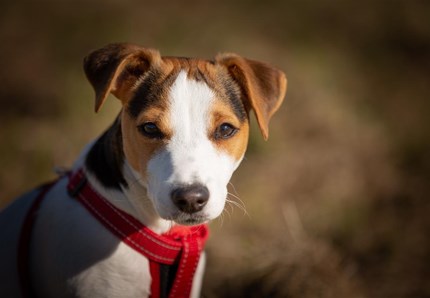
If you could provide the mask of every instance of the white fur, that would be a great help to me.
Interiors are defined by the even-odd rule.
[[[227,184],[237,165],[236,161],[225,153],[218,150],[209,139],[209,124],[211,107],[215,100],[213,92],[206,84],[188,79],[186,73],[182,71],[171,88],[169,97],[170,111],[169,122],[173,131],[173,135],[165,149],[157,153],[148,163],[148,193],[161,217],[174,220],[179,223],[184,223],[191,218],[203,222],[217,217],[223,210],[227,194]],[[188,185],[194,183],[200,183],[209,189],[210,197],[208,202],[202,211],[192,214],[185,214],[179,211],[172,201],[170,195],[173,189],[182,185]]]

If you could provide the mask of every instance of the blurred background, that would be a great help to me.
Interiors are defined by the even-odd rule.
[[[110,124],[121,107],[113,96],[98,115],[93,114],[93,92],[82,71],[82,59],[90,51],[111,42],[127,41],[159,49],[162,54],[210,58],[220,51],[235,52],[246,57],[271,63],[286,72],[289,86],[285,103],[272,120],[269,142],[263,141],[255,125],[246,158],[232,180],[231,199],[245,205],[242,209],[230,204],[221,218],[212,223],[212,235],[207,248],[209,258],[203,292],[205,297],[430,297],[430,202],[428,193],[430,181],[430,1],[361,0],[207,1],[137,1],[93,0],[21,1],[0,2],[0,208],[25,191],[55,177],[53,166],[70,166],[84,145],[97,136]]]

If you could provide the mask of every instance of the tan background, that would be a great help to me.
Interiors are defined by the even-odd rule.
[[[231,192],[241,198],[248,214],[234,206],[228,206],[222,218],[212,223],[212,236],[208,246],[209,259],[204,291],[204,297],[430,297],[430,205],[429,201],[430,161],[429,115],[430,107],[430,1],[363,0],[303,1],[121,1],[109,0],[81,1],[28,1],[2,1],[0,5],[0,206],[4,206],[17,195],[55,176],[52,171],[53,166],[70,166],[82,147],[106,128],[120,109],[113,97],[98,115],[93,114],[93,93],[83,74],[82,59],[89,51],[114,41],[128,41],[159,49],[162,54],[210,58],[220,51],[235,52],[247,57],[272,63],[287,72],[289,87],[285,103],[272,121],[270,141],[264,142],[255,127],[246,158],[234,177]]]

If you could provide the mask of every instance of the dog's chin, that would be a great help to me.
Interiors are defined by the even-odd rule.
[[[180,225],[192,226],[197,225],[203,224],[209,221],[211,219],[206,216],[201,214],[193,214],[183,213],[181,212],[169,218],[171,220]]]

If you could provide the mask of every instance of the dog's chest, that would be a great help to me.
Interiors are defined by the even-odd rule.
[[[68,197],[65,192],[65,181],[60,181],[48,195],[38,215],[38,219],[34,229],[33,242],[31,248],[31,274],[34,281],[35,291],[42,297],[144,297],[149,296],[151,279],[147,259],[119,240],[107,230],[92,216],[88,213],[80,203]]]
[[[146,297],[150,296],[151,278],[149,271],[149,264],[147,259],[138,254],[123,243],[120,243],[114,253],[110,256],[87,269],[81,272],[77,275],[69,280],[69,286],[73,287],[79,297]]]

